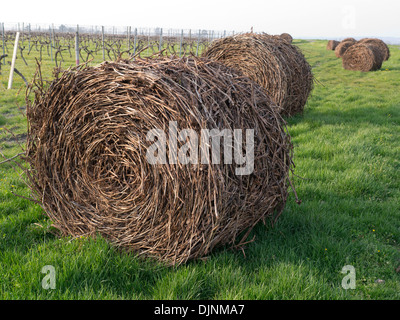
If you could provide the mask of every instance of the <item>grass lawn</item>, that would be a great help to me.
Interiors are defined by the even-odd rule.
[[[23,198],[14,196],[12,192],[28,197],[29,190],[10,163],[0,164],[0,299],[375,299],[400,299],[400,272],[395,271],[400,265],[400,52],[399,46],[390,46],[391,57],[379,71],[366,73],[344,70],[332,51],[325,50],[326,41],[295,41],[312,66],[317,82],[303,115],[288,119],[288,128],[295,146],[296,175],[293,179],[302,205],[297,205],[292,193],[276,226],[258,225],[249,237],[256,236],[255,241],[247,245],[244,253],[221,248],[202,261],[195,261],[175,268],[165,267],[155,262],[136,258],[133,254],[121,254],[104,240],[61,238],[55,234],[39,206]],[[24,82],[15,73],[13,90],[6,90],[10,65],[4,65],[0,77],[0,151],[8,158],[22,151],[18,141],[23,144],[26,137],[26,119],[24,115]],[[15,67],[30,81],[35,69],[34,57],[25,55],[28,67],[20,58]],[[347,275],[341,272],[345,265],[353,265],[355,272],[355,289],[343,289],[341,280]],[[47,290],[42,287],[42,279],[47,275],[40,271],[47,265],[54,266],[56,288]],[[50,78],[53,64],[44,53],[43,73]],[[66,65],[75,60],[65,53]]]

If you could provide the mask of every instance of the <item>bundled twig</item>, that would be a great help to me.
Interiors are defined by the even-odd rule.
[[[270,218],[273,222],[280,216],[287,199],[290,171],[292,167],[292,145],[284,123],[272,101],[257,84],[219,63],[201,58],[164,58],[145,60],[138,57],[133,61],[106,62],[98,66],[73,68],[62,73],[46,89],[40,76],[36,79],[34,102],[28,103],[27,114],[29,127],[26,158],[31,167],[26,173],[37,199],[56,227],[64,233],[75,236],[100,234],[118,246],[174,265],[209,254],[213,248],[227,244],[235,246],[245,243],[250,230],[259,222]],[[254,129],[254,170],[249,175],[236,175],[237,164],[222,161],[214,164],[173,162],[167,155],[167,164],[149,164],[146,154],[152,144],[147,135],[153,128],[167,133],[172,121],[176,122],[178,130],[193,129],[199,137],[202,129],[241,129],[244,137],[247,129]],[[175,150],[172,142],[166,138],[166,150]],[[175,148],[181,150],[186,139],[182,139]]]
[[[221,62],[247,76],[262,86],[266,91],[280,107],[281,114],[285,116],[291,116],[298,113],[302,113],[305,105],[313,87],[313,77],[310,66],[301,52],[297,47],[278,37],[265,34],[260,34],[249,33],[245,34],[239,34],[214,41],[203,55],[206,57]]]

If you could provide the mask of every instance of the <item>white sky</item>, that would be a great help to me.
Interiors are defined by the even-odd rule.
[[[294,37],[337,38],[351,36],[400,37],[400,0],[394,0],[281,0],[200,0],[196,1],[182,0],[124,0],[104,1],[68,0],[64,1],[48,0],[22,0],[18,1],[2,1],[0,9],[0,22],[11,23],[51,24],[112,26],[153,27],[181,29],[231,30],[238,32],[249,31],[252,26],[255,32],[267,32],[273,34],[288,32]]]

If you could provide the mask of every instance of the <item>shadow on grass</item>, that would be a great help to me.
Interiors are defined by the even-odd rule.
[[[308,285],[315,288],[315,298],[319,290],[322,297],[342,298],[345,293],[340,290],[341,268],[347,264],[354,264],[359,268],[369,268],[367,260],[364,265],[362,260],[372,243],[364,243],[364,237],[372,225],[379,225],[379,219],[375,219],[385,209],[359,200],[354,203],[344,198],[334,197],[327,191],[319,190],[319,195],[315,194],[313,189],[306,186],[302,195],[304,202],[299,207],[291,196],[285,210],[275,226],[258,224],[249,236],[249,240],[255,236],[255,241],[246,245],[244,251],[225,248],[217,248],[203,261],[199,260],[175,267],[165,267],[154,261],[118,251],[101,238],[95,240],[83,239],[60,238],[39,230],[32,230],[31,223],[17,223],[16,230],[22,233],[9,240],[8,251],[13,251],[13,256],[25,261],[24,268],[32,269],[32,263],[36,268],[36,277],[41,278],[40,269],[45,265],[54,265],[57,271],[57,290],[49,298],[90,299],[213,299],[222,295],[225,299],[227,292],[232,292],[232,298],[272,298],[268,290],[261,287],[276,278],[292,277],[291,281],[299,288],[293,288],[293,294],[301,294],[301,285]],[[32,285],[31,291],[40,299],[45,298],[47,293],[40,286],[40,281]],[[280,276],[280,268],[286,268]],[[286,295],[291,296],[289,287]],[[340,206],[341,199],[346,203]],[[363,215],[364,221],[358,220]]]

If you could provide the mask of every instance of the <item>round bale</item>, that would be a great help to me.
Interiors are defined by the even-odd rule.
[[[309,64],[302,53],[299,48],[278,37],[262,34],[247,33],[243,34],[239,34],[214,41],[203,55],[208,58],[221,62],[253,80],[263,87],[280,108],[281,115],[289,117],[303,112],[305,105],[313,87],[313,75]]]
[[[28,103],[27,114],[29,127],[26,156],[29,168],[26,172],[32,191],[55,227],[65,235],[76,237],[101,235],[120,248],[173,265],[205,256],[221,245],[238,246],[245,242],[250,230],[260,221],[275,221],[282,212],[288,195],[289,175],[292,168],[292,145],[283,120],[277,112],[274,104],[261,87],[222,64],[202,58],[179,58],[138,59],[130,61],[105,62],[99,65],[75,68],[64,71],[47,88],[41,78],[36,81],[34,102]]]
[[[353,70],[365,72],[377,70],[381,68],[383,60],[383,56],[381,51],[375,46],[364,43],[357,43],[349,48],[344,54],[342,58],[343,64],[343,68],[347,70]]]

